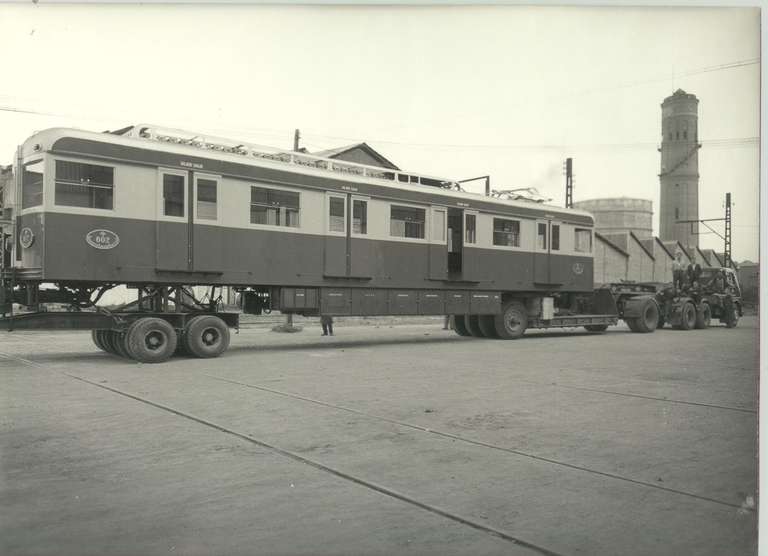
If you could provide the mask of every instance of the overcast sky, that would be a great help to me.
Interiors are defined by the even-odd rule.
[[[364,140],[402,168],[455,179],[491,174],[493,188],[536,187],[556,204],[564,203],[563,159],[574,157],[575,200],[607,196],[650,198],[658,215],[661,101],[680,87],[700,98],[700,218],[722,218],[725,192],[731,191],[734,201],[733,256],[737,260],[758,258],[759,10],[742,8],[454,7],[65,6],[39,5],[0,5],[0,164],[10,164],[15,147],[34,131],[58,125],[102,131],[144,121],[210,133],[290,149],[295,128],[302,129],[302,145],[313,151]],[[700,245],[722,251],[722,239],[703,234]]]

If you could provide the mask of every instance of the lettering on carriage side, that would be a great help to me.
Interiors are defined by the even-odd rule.
[[[31,247],[35,240],[35,236],[32,230],[28,227],[24,227],[21,231],[19,237],[19,242],[21,246],[25,249]]]
[[[346,191],[357,192],[358,190],[358,188],[353,186],[343,185],[342,184],[341,189]]]
[[[577,263],[579,262],[572,264],[572,269],[574,274],[579,275],[581,275],[584,271],[584,267],[583,263]]]
[[[180,166],[185,167],[196,169],[203,169],[203,164],[201,163],[195,163],[187,161],[180,161]]]
[[[461,202],[456,202],[457,206],[463,207],[466,208],[470,207],[470,205],[469,203]]]
[[[85,239],[88,244],[96,249],[105,250],[111,249],[115,247],[120,243],[120,239],[118,235],[110,230],[102,229],[95,229],[86,234]]]

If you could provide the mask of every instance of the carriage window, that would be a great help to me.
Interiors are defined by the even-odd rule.
[[[114,171],[112,167],[57,160],[56,164],[55,187],[55,203],[59,205],[113,210]]]
[[[433,210],[433,221],[432,225],[433,229],[432,239],[436,241],[445,241],[446,221],[446,214],[444,210]]]
[[[184,217],[185,197],[185,180],[184,176],[173,174],[163,174],[163,212],[164,216]]]
[[[472,214],[465,214],[465,243],[470,244],[476,244],[476,215]]]
[[[42,205],[43,197],[43,178],[44,162],[40,160],[35,162],[29,163],[24,165],[22,175],[22,209],[27,208],[34,207]]]
[[[367,234],[367,201],[361,200],[353,200],[353,209],[352,232],[358,234]]]
[[[584,252],[588,253],[592,251],[592,237],[591,230],[587,229],[580,229],[576,228],[575,231],[575,244],[574,242],[576,252]]]
[[[345,211],[345,199],[340,197],[329,197],[329,231],[344,233],[346,232]]]
[[[208,179],[197,179],[197,215],[198,219],[217,220],[217,181]]]
[[[425,209],[392,205],[391,207],[390,226],[390,235],[395,237],[416,238],[425,238]]]
[[[518,247],[520,246],[520,223],[519,221],[496,218],[494,218],[493,223],[494,223],[493,242],[494,245]]]
[[[300,202],[299,193],[276,190],[252,186],[251,193],[250,219],[253,224],[269,225],[291,227],[299,227]]]
[[[537,236],[537,248],[542,249],[547,249],[547,223],[538,223],[537,228],[538,231]]]
[[[560,226],[558,225],[552,224],[551,229],[551,250],[559,250],[560,248],[559,242],[560,236]]]

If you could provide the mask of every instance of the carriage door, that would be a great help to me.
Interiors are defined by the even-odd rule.
[[[433,280],[444,280],[448,278],[448,260],[447,219],[447,212],[445,208],[439,207],[432,207],[430,216],[431,228],[429,238],[429,278]]]
[[[222,227],[220,226],[219,201],[221,177],[194,172],[192,194],[193,203],[191,203],[192,213],[192,269],[201,272],[221,273],[224,259],[224,251],[225,247]]]
[[[463,216],[464,221],[463,232],[463,241],[461,249],[462,267],[461,279],[465,281],[481,281],[481,269],[479,251],[477,244],[477,234],[478,212],[465,210]]]
[[[560,241],[561,223],[550,220],[536,220],[536,227],[534,257],[534,282],[538,284],[558,285],[563,283],[563,272],[565,264],[560,256]]]
[[[156,269],[160,271],[186,271],[190,270],[192,258],[188,203],[189,194],[188,190],[189,178],[189,172],[162,168],[158,170],[156,236]]]
[[[324,267],[323,274],[328,277],[347,277],[348,244],[347,221],[347,194],[327,193],[325,205],[325,225],[323,263]]]
[[[352,195],[348,199],[348,209],[351,213],[349,241],[350,269],[349,276],[357,278],[372,278],[374,274],[374,242],[368,239],[368,214],[369,198]]]

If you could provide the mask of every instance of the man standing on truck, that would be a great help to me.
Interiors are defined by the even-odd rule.
[[[682,289],[684,278],[684,274],[682,256],[682,252],[678,250],[675,255],[675,259],[672,264],[673,281],[673,285],[677,291]]]

